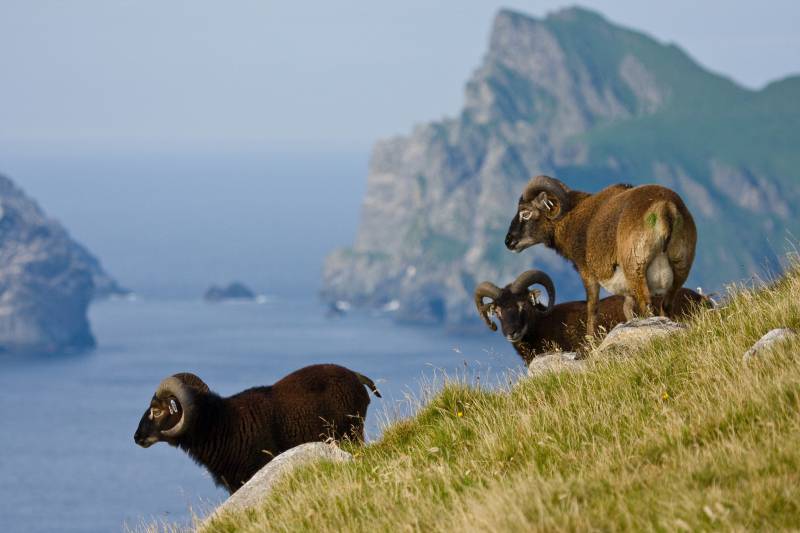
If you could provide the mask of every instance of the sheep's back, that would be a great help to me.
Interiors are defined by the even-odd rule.
[[[701,309],[706,309],[713,308],[713,304],[707,297],[685,287],[678,290],[675,297],[672,313],[673,317],[679,319],[688,319],[696,312]]]
[[[541,351],[548,348],[547,343],[557,344],[561,349],[568,351],[581,351],[585,344],[587,307],[586,301],[580,300],[565,302],[554,306],[553,311],[548,315],[539,319],[537,336],[544,341],[539,349]],[[625,321],[623,310],[624,297],[618,296],[612,296],[601,300],[598,304],[598,326],[608,331],[618,324]]]
[[[292,373],[273,385],[272,392],[275,405],[276,435],[285,447],[291,447],[314,440],[323,440],[329,436],[340,438],[353,432],[362,433],[363,422],[370,401],[368,392],[355,373],[341,366],[327,364],[309,366]]]

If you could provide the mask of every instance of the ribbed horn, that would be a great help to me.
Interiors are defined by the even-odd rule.
[[[552,279],[544,272],[540,270],[528,270],[519,275],[511,285],[510,290],[515,294],[519,294],[528,291],[530,286],[537,284],[542,285],[546,290],[548,298],[548,303],[547,308],[541,314],[549,314],[554,306],[556,293]]]
[[[487,281],[484,281],[477,286],[474,293],[475,304],[479,314],[483,320],[492,331],[496,331],[498,326],[489,318],[488,313],[491,306],[491,302],[487,304],[483,303],[483,298],[489,298],[493,301],[497,299],[501,293],[501,289],[492,283]]]
[[[175,396],[180,404],[182,413],[179,421],[171,428],[166,430],[162,430],[161,434],[167,437],[174,438],[180,436],[190,427],[194,420],[195,415],[194,402],[194,394],[191,388],[176,376],[171,376],[163,380],[159,385],[155,394],[156,398],[161,399],[165,399],[170,396]]]
[[[541,175],[531,179],[525,188],[522,197],[524,201],[532,201],[538,193],[543,191],[552,194],[558,200],[560,209],[558,218],[561,218],[571,207],[569,200],[569,189],[560,181],[548,176]]]

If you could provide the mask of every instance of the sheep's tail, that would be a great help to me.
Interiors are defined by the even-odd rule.
[[[654,229],[660,241],[661,249],[665,252],[675,231],[679,229],[682,221],[680,213],[674,203],[669,201],[662,201],[655,204],[646,216],[646,221],[648,225]]]
[[[376,397],[380,398],[382,397],[374,382],[366,376],[357,372],[354,372],[359,380],[362,384],[367,386],[373,393]]]

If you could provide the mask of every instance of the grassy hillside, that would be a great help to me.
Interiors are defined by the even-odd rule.
[[[381,440],[356,452],[356,461],[343,465],[315,465],[285,480],[260,509],[215,521],[207,531],[528,531],[532,529],[613,530],[789,529],[800,525],[800,343],[794,342],[747,366],[742,361],[743,352],[770,329],[783,326],[800,327],[800,267],[796,266],[782,280],[763,290],[740,289],[726,308],[699,315],[686,333],[654,343],[632,357],[595,360],[587,373],[551,375],[520,380],[506,391],[488,392],[453,383],[442,391],[413,418],[392,424]]]

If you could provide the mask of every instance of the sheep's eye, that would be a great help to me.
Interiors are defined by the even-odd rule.
[[[532,211],[528,210],[522,210],[524,211],[520,211],[519,216],[520,220],[526,221],[530,219],[532,217],[533,213]]]
[[[158,418],[162,416],[163,414],[163,410],[158,408],[151,408],[151,416],[154,418]]]

